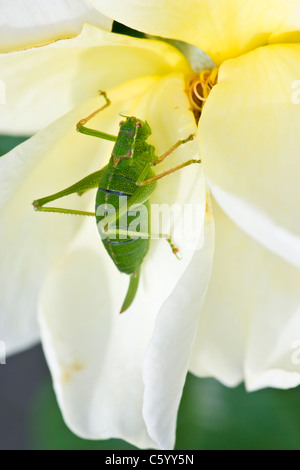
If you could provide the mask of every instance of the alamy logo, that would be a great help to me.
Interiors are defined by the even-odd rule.
[[[203,220],[204,208],[202,204],[187,204],[183,205],[175,204],[171,205],[165,204],[151,204],[151,212],[149,213],[147,205],[141,204],[136,204],[127,209],[127,197],[122,195],[119,199],[119,212],[118,224],[116,218],[116,210],[114,206],[106,203],[97,207],[96,215],[100,218],[98,225],[99,232],[102,239],[119,240],[130,238],[172,239],[175,243],[184,240],[186,249],[202,249],[201,240],[198,248],[196,248],[197,241],[201,232]]]
[[[4,341],[0,341],[0,363],[1,365],[5,365],[6,363],[6,346]]]
[[[295,365],[300,365],[300,340],[295,340],[292,344],[292,349],[294,349],[295,350],[292,355],[292,363]]]
[[[300,80],[297,80],[292,83],[292,89],[296,90],[292,93],[292,100],[293,104],[297,104],[296,105],[300,104]]]
[[[0,80],[0,105],[6,104],[6,85],[4,81],[2,80]]]

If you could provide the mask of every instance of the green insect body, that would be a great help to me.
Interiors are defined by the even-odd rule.
[[[125,122],[121,123],[117,141],[115,145],[107,168],[99,184],[96,200],[96,219],[99,228],[102,220],[110,214],[104,208],[109,207],[119,208],[120,197],[129,200],[137,190],[137,183],[142,175],[146,176],[142,180],[153,178],[155,174],[150,165],[156,160],[154,147],[145,142],[151,133],[150,125],[134,117],[128,117]],[[150,238],[134,237],[128,235],[118,236],[118,230],[128,230],[135,217],[136,216],[125,213],[126,226],[122,225],[122,218],[117,221],[115,227],[115,235],[112,240],[109,235],[103,239],[104,233],[100,231],[101,238],[106,249],[119,271],[127,274],[136,276],[145,256],[149,249]],[[148,198],[143,204],[142,216],[147,218],[144,225],[149,226],[150,222],[149,218],[150,208]],[[156,184],[155,182],[151,184],[151,190],[154,191]],[[99,207],[103,208],[102,215],[98,215]],[[139,205],[134,210],[139,213]]]
[[[64,190],[47,197],[33,201],[33,207],[38,211],[91,216],[95,216],[99,232],[105,248],[119,271],[130,276],[129,288],[120,313],[128,309],[135,297],[138,287],[141,266],[148,251],[151,236],[150,229],[150,209],[149,198],[155,189],[157,180],[193,163],[200,163],[200,160],[189,160],[174,168],[157,175],[153,171],[152,167],[160,163],[177,148],[193,139],[194,135],[179,141],[163,155],[158,158],[155,154],[155,148],[146,142],[152,131],[149,124],[135,117],[126,117],[126,120],[121,122],[118,137],[88,128],[84,125],[99,112],[111,104],[105,92],[100,92],[104,97],[106,101],[105,105],[77,124],[77,130],[81,133],[116,142],[113,149],[108,165]],[[91,188],[97,188],[96,205],[95,213],[51,207],[43,207],[48,203],[74,193],[81,195]],[[147,233],[142,233],[137,230],[133,231],[129,228],[136,217],[131,213],[133,209],[136,214],[141,209],[140,222],[146,222]],[[178,249],[172,244],[170,236],[162,236],[168,241],[174,254],[177,255]],[[120,205],[120,200],[126,200],[126,204]]]

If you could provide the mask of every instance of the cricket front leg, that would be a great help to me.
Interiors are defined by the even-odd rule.
[[[173,168],[151,178],[143,181],[137,182],[136,184],[141,187],[154,183],[158,180],[166,176],[184,168],[185,167],[190,165],[193,164],[201,163],[201,160],[191,159]]]
[[[169,150],[159,157],[151,164],[154,166],[160,163],[165,160],[165,158],[169,156],[172,153],[179,147],[193,140],[196,136],[196,134],[191,134],[185,139],[180,140],[172,146]]]
[[[117,136],[116,136],[109,134],[93,129],[91,129],[85,126],[85,124],[100,112],[109,106],[111,103],[107,96],[106,92],[102,91],[99,91],[100,95],[102,95],[104,98],[106,102],[104,105],[92,113],[87,117],[82,119],[77,123],[76,127],[77,131],[83,134],[88,135],[94,136],[106,140],[115,142],[117,140]]]

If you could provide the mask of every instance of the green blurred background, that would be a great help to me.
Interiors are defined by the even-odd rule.
[[[189,374],[187,380],[179,412],[176,449],[180,450],[225,449],[232,450],[247,449],[300,450],[300,388],[286,391],[268,389],[253,393],[246,393],[243,386],[233,389],[228,389],[212,379],[199,379]],[[63,450],[130,450],[135,448],[124,441],[114,439],[102,441],[88,441],[80,439],[73,435],[64,424],[55,398],[49,373],[40,347],[36,347],[31,350],[7,359],[7,365],[0,367],[0,449]],[[0,157],[26,138],[0,136]]]

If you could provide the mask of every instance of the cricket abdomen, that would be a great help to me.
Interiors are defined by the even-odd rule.
[[[113,212],[118,212],[122,204],[126,203],[137,189],[136,181],[140,173],[138,169],[133,166],[121,169],[109,166],[100,183],[96,199],[96,219],[100,235],[105,248],[119,271],[130,275],[138,271],[149,248],[150,239],[138,237],[138,232],[134,238],[126,232],[132,227],[132,223],[138,215],[140,224],[137,228],[139,232],[142,227],[149,227],[149,201],[146,201],[139,212],[139,207],[134,208],[135,215],[130,215],[127,213],[123,216],[114,224],[110,225],[110,228],[115,229],[116,233],[106,233],[107,237],[103,239],[103,230],[99,230],[99,223]],[[122,233],[117,232],[122,229]]]

